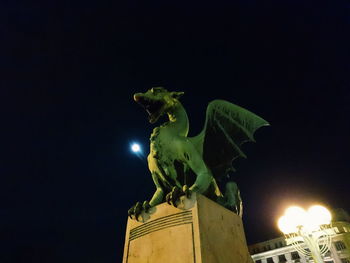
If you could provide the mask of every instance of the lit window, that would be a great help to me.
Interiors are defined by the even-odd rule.
[[[346,247],[344,243],[345,242],[340,241],[336,241],[335,243],[334,241],[334,244],[336,248],[337,252],[338,251],[346,249]]]
[[[296,252],[292,252],[291,255],[292,260],[295,260],[300,259],[299,253],[295,251]]]
[[[325,257],[331,257],[331,251],[327,251],[325,254]]]
[[[285,255],[279,255],[278,257],[279,261],[278,262],[280,263],[287,262]]]

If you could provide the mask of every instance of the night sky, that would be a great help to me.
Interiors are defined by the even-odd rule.
[[[38,263],[121,262],[128,208],[138,201],[149,199],[155,189],[145,162],[130,152],[129,143],[135,140],[142,144],[147,156],[149,136],[154,126],[148,123],[147,113],[131,99],[134,92],[143,92],[154,86],[162,86],[170,90],[186,92],[182,99],[190,120],[190,136],[196,135],[203,128],[206,106],[212,99],[225,99],[253,111],[271,123],[271,127],[260,129],[256,134],[257,143],[244,145],[243,149],[249,158],[235,163],[237,170],[232,176],[240,187],[244,205],[244,223],[248,243],[263,241],[280,235],[275,222],[288,204],[308,205],[317,201],[332,207],[341,207],[350,210],[349,192],[350,158],[350,5],[345,1],[276,0],[208,1],[50,1],[31,3],[19,1],[2,1],[0,9],[0,73],[1,125],[0,192],[0,263],[34,262]]]

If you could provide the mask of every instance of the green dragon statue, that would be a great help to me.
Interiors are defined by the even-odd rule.
[[[186,111],[178,99],[185,93],[181,92],[170,92],[160,86],[143,93],[134,94],[134,100],[146,109],[150,123],[155,123],[162,115],[167,114],[169,121],[154,129],[150,139],[150,153],[147,158],[149,167],[156,189],[151,201],[137,202],[128,212],[129,217],[137,220],[142,211],[146,212],[151,208],[165,201],[175,206],[182,195],[190,196],[192,192],[202,194],[242,216],[242,203],[237,185],[231,181],[226,184],[224,196],[218,187],[217,180],[228,175],[229,171],[234,171],[232,161],[239,157],[246,157],[239,147],[245,142],[254,141],[254,132],[260,127],[270,125],[265,120],[243,108],[223,100],[213,100],[207,107],[205,124],[201,133],[194,137],[187,137],[189,129],[189,123]]]

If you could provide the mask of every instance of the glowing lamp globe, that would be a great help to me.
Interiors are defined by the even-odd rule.
[[[297,229],[298,227],[303,226],[306,220],[307,216],[306,212],[303,208],[296,206],[292,206],[287,209],[286,208],[285,215],[291,227],[292,227]]]
[[[307,226],[310,230],[314,230],[312,231],[318,230],[321,225],[327,225],[331,223],[332,216],[328,209],[322,206],[318,205],[314,205],[309,208],[307,212],[308,217],[307,220]]]
[[[278,227],[285,235],[286,241],[290,244],[300,253],[307,257],[312,256],[314,262],[323,263],[324,261],[322,256],[326,254],[330,250],[332,242],[330,234],[329,232],[319,230],[326,230],[331,222],[331,214],[326,208],[315,204],[306,211],[303,208],[295,206],[290,207],[285,210],[285,214],[278,220]],[[307,248],[301,246],[300,242],[304,243]]]
[[[297,232],[297,228],[292,224],[291,225],[286,216],[283,216],[279,218],[278,223],[277,223],[279,228],[284,234],[288,234]]]

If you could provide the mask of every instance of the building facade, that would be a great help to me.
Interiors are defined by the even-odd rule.
[[[249,251],[255,263],[305,263],[314,262],[312,257],[307,257],[297,251],[293,247],[284,237],[281,237],[255,244],[249,246]],[[350,263],[350,221],[348,216],[339,216],[332,222],[332,226],[330,230],[332,243],[329,251],[324,256],[324,262],[329,263]]]

